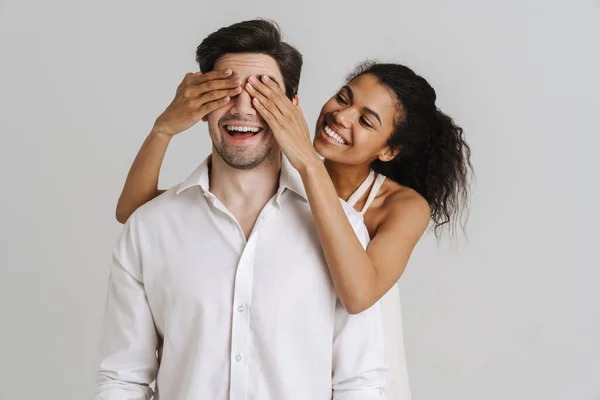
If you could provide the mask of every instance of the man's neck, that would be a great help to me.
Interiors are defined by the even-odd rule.
[[[259,165],[253,168],[245,170],[237,169],[230,166],[213,150],[210,162],[209,184],[211,192],[232,212],[240,224],[244,226],[243,222],[255,221],[259,213],[278,190],[281,167],[281,154],[268,158]],[[246,231],[247,226],[242,228]]]

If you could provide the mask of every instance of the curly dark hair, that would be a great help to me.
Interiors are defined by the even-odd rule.
[[[465,140],[462,128],[455,124],[452,118],[442,112],[436,105],[436,92],[425,79],[404,65],[367,61],[360,64],[347,78],[347,83],[365,74],[373,75],[397,99],[398,109],[394,130],[387,143],[393,149],[400,150],[396,157],[388,162],[377,160],[371,165],[373,169],[400,184],[412,188],[425,198],[430,206],[435,235],[439,237],[439,229],[448,223],[453,235],[458,220],[463,229],[468,216],[468,208],[467,201],[473,169],[470,161],[471,151]]]
[[[254,53],[268,55],[276,61],[282,74],[286,91],[286,96],[290,99],[297,95],[303,61],[301,53],[294,47],[283,41],[280,28],[274,21],[262,19],[254,19],[233,24],[227,27],[223,27],[207,36],[196,49],[196,60],[200,66],[200,71],[204,73],[212,70],[219,58],[226,54],[233,53]]]

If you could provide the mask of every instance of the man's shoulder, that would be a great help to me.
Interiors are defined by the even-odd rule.
[[[368,231],[364,223],[364,220],[362,214],[354,209],[353,207],[343,200],[339,199],[340,203],[345,214],[362,245],[366,248],[369,241]],[[304,200],[302,201],[298,200],[294,202],[295,209],[300,212],[302,216],[301,221],[310,221],[311,225],[315,223],[313,217],[308,201]],[[302,222],[303,226],[306,222]]]
[[[137,223],[146,223],[151,222],[165,215],[171,215],[174,213],[184,212],[185,208],[190,202],[190,196],[193,196],[196,188],[189,188],[179,193],[178,192],[180,185],[178,184],[165,191],[165,192],[141,206],[130,216],[135,219]]]

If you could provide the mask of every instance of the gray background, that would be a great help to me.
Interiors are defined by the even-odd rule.
[[[321,106],[359,60],[370,57],[405,63],[426,77],[438,91],[439,106],[465,127],[478,177],[468,229],[469,240],[437,241],[431,234],[421,241],[401,282],[409,368],[414,400],[579,400],[600,399],[600,266],[597,253],[600,221],[598,215],[600,51],[600,1],[515,0],[490,2],[470,0],[440,1],[294,2],[266,1],[12,1],[0,1],[0,171],[1,175],[0,334],[0,399],[84,399],[92,396],[96,352],[102,318],[110,252],[120,228],[113,213],[129,165],[158,114],[166,107],[185,72],[196,70],[193,51],[205,35],[224,25],[261,15],[279,21],[287,37],[306,56],[300,98],[312,127]],[[211,149],[205,125],[199,125],[174,140],[167,156],[160,186],[170,186],[185,178]]]

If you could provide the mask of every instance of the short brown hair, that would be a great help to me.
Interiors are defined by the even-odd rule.
[[[207,36],[197,48],[196,59],[200,67],[200,71],[204,73],[212,70],[217,60],[225,54],[236,53],[256,53],[270,56],[275,60],[282,74],[287,97],[291,99],[297,95],[303,61],[301,53],[295,48],[282,40],[281,33],[278,25],[272,21],[261,19],[255,19],[241,22],[220,29]]]

